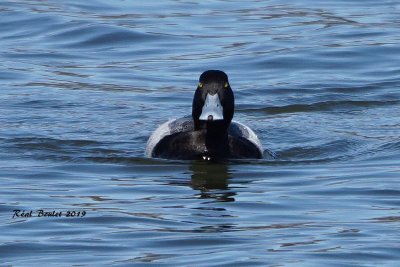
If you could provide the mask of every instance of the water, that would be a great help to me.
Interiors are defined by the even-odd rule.
[[[25,266],[38,264],[132,266],[148,265],[181,266],[398,266],[400,259],[400,188],[399,184],[400,112],[400,19],[400,4],[396,1],[282,1],[146,1],[20,1],[0,2],[0,226],[0,265]],[[277,160],[235,161],[217,164],[149,159],[143,156],[147,139],[156,126],[168,119],[190,114],[192,98],[200,73],[208,69],[221,69],[228,73],[236,98],[235,119],[252,127],[258,133],[263,145],[278,154]],[[39,209],[48,212],[62,212],[62,217],[36,217]],[[13,217],[14,209],[33,213],[33,218]],[[67,211],[86,212],[85,216],[66,217]]]

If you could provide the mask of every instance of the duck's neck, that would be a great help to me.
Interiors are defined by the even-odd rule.
[[[206,122],[205,127],[206,133],[205,140],[205,144],[208,152],[207,153],[213,156],[223,157],[229,153],[228,130],[227,132],[228,125],[223,121],[212,121],[210,122]]]

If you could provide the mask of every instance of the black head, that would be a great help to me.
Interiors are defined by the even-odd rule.
[[[218,125],[226,131],[233,117],[234,111],[234,94],[229,84],[228,77],[223,71],[215,70],[209,70],[202,73],[199,79],[199,83],[194,96],[192,108],[192,115],[196,130],[203,128],[207,125],[213,124]]]

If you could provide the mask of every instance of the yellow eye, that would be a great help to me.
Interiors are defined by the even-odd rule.
[[[203,87],[203,83],[200,82],[198,85],[199,88],[202,88]]]
[[[224,88],[227,88],[229,85],[227,81],[224,85]]]

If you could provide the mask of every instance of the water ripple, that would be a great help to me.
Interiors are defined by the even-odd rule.
[[[399,5],[392,0],[338,1],[246,1],[227,0],[205,1],[79,1],[18,1],[1,1],[0,50],[0,226],[0,256],[2,265],[38,265],[54,261],[64,265],[110,265],[125,266],[146,264],[188,266],[395,266],[399,261],[399,150],[400,146],[399,41]],[[147,139],[156,126],[169,119],[190,114],[193,95],[200,73],[207,69],[222,69],[228,73],[235,96],[236,108],[235,119],[248,125],[257,133],[264,146],[278,155],[258,160],[234,160],[215,162],[181,161],[145,158],[143,154]],[[39,209],[62,211],[86,211],[86,216],[79,218],[12,217],[15,209],[34,212]]]
[[[288,113],[307,112],[333,111],[336,112],[350,111],[359,110],[381,106],[394,105],[398,105],[400,101],[399,100],[387,101],[347,101],[328,101],[316,103],[308,104],[296,104],[278,107],[268,107],[257,109],[241,109],[242,111],[249,112],[264,112],[271,115]]]

